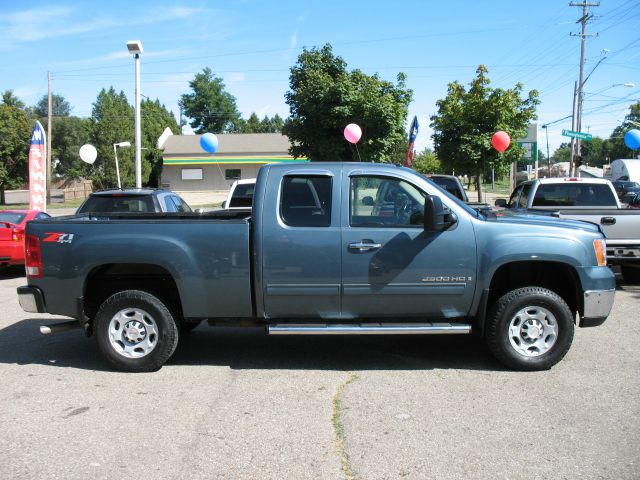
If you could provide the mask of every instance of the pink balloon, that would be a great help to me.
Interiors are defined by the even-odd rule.
[[[501,153],[505,151],[509,147],[510,143],[510,137],[506,132],[502,131],[498,131],[492,136],[491,141],[492,146],[499,152]]]
[[[344,136],[347,141],[351,143],[356,144],[360,139],[362,135],[361,127],[354,123],[351,123],[345,127],[344,132]]]

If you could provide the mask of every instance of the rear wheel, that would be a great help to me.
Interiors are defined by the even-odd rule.
[[[178,330],[172,313],[160,299],[147,292],[136,290],[125,290],[112,295],[103,302],[96,315],[94,332],[101,352],[110,363],[120,370],[132,372],[144,372],[158,370],[174,352],[178,341]]]
[[[516,370],[531,371],[548,369],[560,361],[567,353],[572,343],[574,332],[573,315],[564,300],[552,291],[539,287],[526,287],[511,291],[500,298],[492,308],[488,316],[486,335],[487,344],[496,358],[507,367]]]

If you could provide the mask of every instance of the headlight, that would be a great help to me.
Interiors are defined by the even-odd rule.
[[[595,253],[598,265],[599,266],[607,266],[606,247],[606,241],[603,239],[596,239],[593,243]]]

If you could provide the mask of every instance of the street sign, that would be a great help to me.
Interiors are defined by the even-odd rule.
[[[567,130],[562,129],[562,136],[566,136],[568,137],[575,138],[588,141],[592,140],[592,134]]]

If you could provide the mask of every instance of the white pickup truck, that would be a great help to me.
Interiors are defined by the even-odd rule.
[[[230,188],[227,198],[222,204],[222,209],[233,210],[251,210],[253,201],[253,196],[256,182],[256,178],[250,178],[235,181]]]
[[[640,283],[640,210],[631,208],[623,208],[618,199],[613,185],[607,179],[587,178],[546,178],[523,182],[513,192],[509,200],[497,199],[494,206],[507,208],[517,213],[544,214],[562,218],[585,221],[598,225],[607,237],[607,254],[609,265],[620,265],[623,277],[627,282]]]

